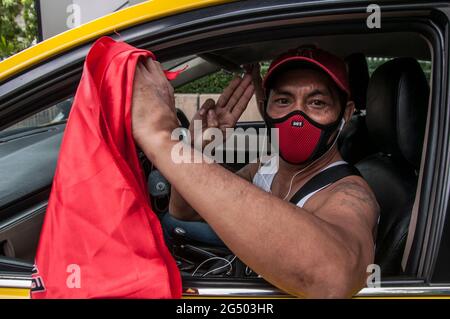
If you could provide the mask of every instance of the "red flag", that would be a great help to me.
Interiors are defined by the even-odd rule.
[[[32,298],[179,298],[181,294],[181,281],[178,269],[164,242],[160,222],[150,207],[144,176],[137,155],[131,131],[131,108],[134,73],[139,57],[155,58],[151,52],[104,37],[95,42],[86,59],[83,73],[65,131],[36,257],[36,266],[33,278]],[[166,72],[168,78],[173,79],[178,73]]]

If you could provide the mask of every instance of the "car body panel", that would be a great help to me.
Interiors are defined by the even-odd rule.
[[[370,288],[364,288],[352,299],[450,299],[450,287],[432,287],[426,288],[422,287],[418,288],[410,287]],[[234,299],[295,299],[296,297],[275,290],[271,291],[267,290],[265,295],[261,290],[238,291],[238,289],[222,289],[218,288],[213,291],[195,291],[192,289],[188,288],[183,291],[182,299],[215,299],[219,298]],[[31,299],[31,292],[30,288],[0,288],[0,299]]]
[[[30,289],[20,288],[0,288],[0,299],[30,299]]]
[[[172,0],[170,1],[150,1],[138,4],[94,20],[78,27],[67,31],[35,45],[1,62],[0,63],[0,81],[1,81],[44,60],[87,42],[102,35],[113,33],[132,26],[167,16],[205,7],[230,2],[233,0]]]

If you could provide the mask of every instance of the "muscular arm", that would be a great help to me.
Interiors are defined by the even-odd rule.
[[[194,121],[199,121],[203,130],[210,128],[218,128],[222,130],[225,136],[225,132],[227,128],[235,127],[236,123],[246,108],[253,94],[253,85],[251,85],[252,78],[249,74],[243,77],[235,77],[224,90],[217,102],[208,98],[192,119],[190,128],[189,128],[193,146],[195,143]],[[178,191],[177,188],[172,186],[171,191],[171,196],[169,206],[169,211],[172,216],[178,219],[185,220],[197,221],[202,219]],[[247,180],[251,180],[252,176],[250,172],[251,164],[238,171],[237,175]],[[199,141],[202,150],[210,141],[205,140]],[[197,186],[193,183],[190,188]]]
[[[180,194],[172,184],[171,189],[171,195],[169,205],[169,213],[174,217],[181,220],[192,221],[199,221],[203,219]],[[248,164],[235,173],[236,175],[241,177],[248,181],[251,181],[255,172],[254,164]]]
[[[191,205],[213,228],[230,249],[246,264],[274,285],[294,295],[312,297],[348,297],[363,287],[367,265],[373,261],[373,241],[372,232],[378,211],[377,204],[362,182],[354,181],[346,186],[343,182],[332,190],[328,199],[317,211],[312,213],[288,203],[259,189],[244,179],[237,176],[216,164],[192,164],[188,163],[176,164],[170,158],[171,149],[175,143],[166,135],[157,145],[141,140],[141,147],[180,193]]]
[[[178,126],[173,99],[173,90],[165,77],[160,65],[150,59],[144,64],[137,65],[133,90],[132,123],[133,137],[149,159],[155,164],[180,194],[213,228],[219,236],[242,261],[274,285],[292,294],[313,297],[347,297],[363,287],[367,264],[372,263],[374,250],[372,233],[378,213],[378,206],[366,184],[361,179],[349,178],[341,181],[330,190],[326,190],[327,199],[313,212],[295,206],[259,189],[246,180],[235,175],[217,164],[199,163],[177,163],[172,160],[171,151],[178,142],[171,140],[171,134]],[[219,110],[231,115],[236,106]]]

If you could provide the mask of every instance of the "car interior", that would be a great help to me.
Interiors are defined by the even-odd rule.
[[[327,35],[258,42],[195,54],[163,62],[165,69],[176,70],[188,64],[189,68],[180,75],[172,84],[176,88],[221,70],[241,73],[244,64],[271,60],[284,51],[305,44],[313,44],[346,59],[353,98],[356,105],[355,113],[339,138],[338,145],[344,159],[357,167],[374,192],[381,209],[376,242],[375,263],[381,266],[382,278],[407,277],[411,275],[402,269],[401,264],[417,189],[430,93],[430,85],[421,63],[431,63],[430,48],[425,38],[414,32],[394,32],[390,33]],[[29,130],[20,129],[0,131],[0,174],[7,177],[0,184],[0,256],[22,260],[29,263],[33,261],[45,210],[45,200],[49,194],[58,151],[65,125],[64,120]],[[149,192],[153,209],[161,219],[168,246],[176,260],[183,277],[198,278],[226,278],[234,280],[254,279],[260,277],[237,258],[215,235],[213,230],[206,224],[199,226],[200,231],[208,233],[207,239],[188,232],[183,223],[171,224],[166,223],[170,184],[140,152],[143,167],[148,180]],[[265,127],[263,121],[239,122],[237,126],[245,129]],[[368,58],[385,58],[375,70],[369,70]],[[190,119],[179,108],[177,113],[182,126],[187,127]],[[229,170],[236,171],[246,164],[237,163],[224,166]],[[252,160],[248,149],[244,151],[248,162]],[[23,169],[19,170],[14,169],[18,161]]]

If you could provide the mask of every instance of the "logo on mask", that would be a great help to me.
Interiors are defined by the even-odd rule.
[[[303,127],[303,121],[294,120],[291,122],[291,126],[296,127]]]

